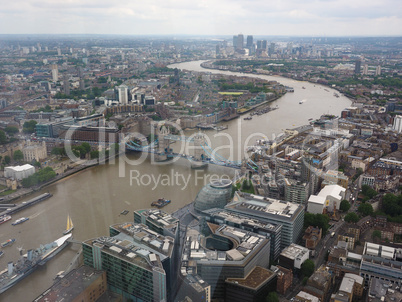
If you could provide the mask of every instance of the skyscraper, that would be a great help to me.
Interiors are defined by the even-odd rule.
[[[69,95],[70,93],[70,89],[69,76],[68,74],[64,74],[63,79],[63,85],[64,93],[65,95]]]
[[[265,40],[258,40],[257,43],[257,49],[267,50],[267,41]]]
[[[368,64],[365,64],[363,67],[363,75],[367,75],[368,73]]]
[[[234,35],[233,38],[233,46],[236,50],[238,41],[238,36]]]
[[[252,35],[248,35],[247,38],[247,42],[246,46],[247,48],[251,48],[251,47],[253,44],[253,37]]]
[[[118,99],[120,104],[124,105],[128,104],[128,87],[125,85],[121,85],[117,88],[118,90]]]
[[[57,82],[58,80],[58,68],[56,64],[52,64],[51,68],[52,80],[53,82]]]
[[[361,60],[359,59],[358,58],[355,62],[355,68],[354,73],[356,74],[360,74],[361,64]]]
[[[269,54],[270,56],[274,54],[275,52],[275,44],[276,43],[272,42],[270,44],[269,50]]]
[[[381,67],[379,64],[376,68],[375,75],[377,76],[381,75]]]
[[[244,45],[244,38],[243,34],[239,34],[237,38],[237,42],[236,49],[240,49],[239,50],[243,49]]]

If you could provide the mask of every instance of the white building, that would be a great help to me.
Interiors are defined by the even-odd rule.
[[[4,172],[4,176],[7,178],[13,178],[19,180],[21,180],[30,176],[34,174],[35,170],[34,166],[27,164],[20,166],[15,166],[5,167]]]
[[[289,269],[295,269],[293,268],[301,269],[302,264],[308,259],[309,259],[309,249],[305,247],[292,243],[292,244],[285,248],[281,253],[279,257],[279,265]]]
[[[128,87],[125,85],[121,85],[117,88],[118,90],[118,99],[120,104],[124,105],[128,104]]]
[[[53,63],[51,71],[52,76],[52,80],[53,82],[57,82],[58,80],[58,67],[55,63],[54,65]]]
[[[376,67],[375,76],[377,76],[381,75],[381,66],[379,65]]]
[[[31,145],[24,148],[23,148],[22,152],[24,157],[24,161],[27,162],[31,162],[34,160],[38,162],[43,159],[47,158],[47,153],[46,144],[44,141],[42,144],[38,145]]]
[[[327,185],[322,189],[318,195],[311,195],[308,202],[307,212],[315,214],[321,214],[325,211],[328,212],[332,212],[335,210],[339,210],[340,205],[341,201],[345,198],[346,189],[338,185]]]
[[[401,133],[402,131],[402,115],[399,115],[395,116],[393,125],[393,129],[399,133]]]

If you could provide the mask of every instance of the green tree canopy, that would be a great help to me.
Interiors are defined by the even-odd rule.
[[[344,218],[344,220],[347,222],[357,222],[359,221],[359,217],[356,213],[352,212],[348,213]]]
[[[402,195],[397,195],[399,196],[390,193],[383,195],[382,202],[382,209],[385,213],[386,214],[392,217],[394,217],[402,215]]]
[[[378,193],[373,189],[369,186],[367,185],[363,185],[362,188],[362,193],[370,199],[376,196]]]
[[[268,302],[279,302],[279,300],[278,296],[276,292],[270,292],[267,296],[265,301]]]
[[[321,214],[319,214],[305,213],[304,220],[304,227],[306,228],[310,226],[318,227],[322,229],[323,230],[323,234],[327,234],[326,233],[329,227],[329,223],[330,219],[328,216]]]
[[[89,143],[85,142],[81,144],[81,147],[84,149],[85,153],[86,154],[90,152],[91,151],[91,147]]]
[[[90,154],[91,159],[99,158],[99,151],[95,150],[93,151],[91,151]]]
[[[51,150],[51,154],[59,156],[64,156],[66,153],[64,148],[56,147],[55,147]]]
[[[18,128],[13,126],[8,126],[5,128],[5,132],[10,135],[13,135],[19,132]]]
[[[23,132],[26,133],[34,133],[35,131],[35,127],[37,123],[36,121],[32,120],[28,121],[26,121],[23,125]]]
[[[315,269],[315,265],[313,261],[309,259],[308,259],[304,261],[301,267],[301,272],[303,276],[309,277],[313,274]]]
[[[7,142],[7,138],[5,132],[1,130],[0,131],[0,144],[5,144]]]
[[[381,231],[377,230],[374,230],[372,234],[373,239],[377,237],[377,238],[381,238]]]
[[[56,174],[51,167],[47,167],[43,169],[42,169],[30,176],[22,180],[22,185],[25,187],[29,187],[48,181],[52,179],[56,176]]]
[[[15,152],[14,150],[13,158],[14,160],[18,162],[18,161],[22,161],[24,157],[23,158],[23,154],[21,150],[16,150]]]
[[[371,204],[367,203],[363,203],[358,207],[358,211],[364,216],[368,216],[373,214],[373,206],[372,208]]]
[[[340,210],[344,212],[347,212],[350,208],[351,207],[350,203],[346,200],[342,200],[340,204]]]

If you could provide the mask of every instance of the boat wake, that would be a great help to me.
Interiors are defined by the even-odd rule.
[[[37,217],[43,213],[45,212],[45,210],[41,210],[43,211],[40,211],[31,215],[32,216],[27,216],[30,218],[28,219],[33,219]]]

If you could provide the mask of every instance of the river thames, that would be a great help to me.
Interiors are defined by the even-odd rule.
[[[211,166],[204,170],[192,170],[189,163],[184,158],[174,163],[152,164],[148,159],[140,163],[138,154],[133,153],[121,156],[116,162],[90,168],[62,180],[47,187],[36,195],[49,191],[53,197],[13,215],[12,221],[24,216],[31,219],[21,225],[13,226],[8,222],[0,226],[0,243],[12,237],[17,239],[13,246],[4,248],[4,255],[0,260],[0,269],[4,269],[9,261],[16,261],[19,256],[18,248],[28,249],[37,247],[61,237],[67,221],[67,215],[71,216],[75,227],[73,233],[74,239],[80,241],[100,236],[108,236],[108,225],[133,220],[133,211],[137,209],[149,208],[152,201],[162,197],[173,200],[164,210],[170,213],[193,201],[199,190],[212,178],[224,175],[231,177],[235,174],[232,169],[219,166]],[[242,159],[242,151],[246,145],[252,145],[260,136],[254,133],[259,133],[271,138],[287,129],[307,124],[310,118],[318,118],[323,114],[333,114],[339,116],[343,109],[351,105],[351,101],[343,96],[336,98],[332,89],[319,85],[306,82],[300,82],[285,78],[261,75],[254,75],[214,70],[207,70],[200,67],[201,60],[168,66],[185,70],[256,77],[268,80],[275,80],[284,85],[294,87],[294,93],[289,93],[270,104],[279,108],[266,114],[255,116],[249,121],[245,121],[241,118],[224,123],[229,129],[220,132],[206,131],[213,148],[222,147],[218,154],[235,159]],[[54,277],[59,271],[66,270],[80,248],[80,244],[71,244],[49,262],[0,296],[0,301],[31,301],[50,286]],[[126,216],[120,215],[123,210],[130,210]],[[34,194],[18,201],[19,202],[30,199]],[[298,104],[302,99],[304,104]],[[175,149],[179,147],[176,142]]]

